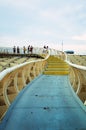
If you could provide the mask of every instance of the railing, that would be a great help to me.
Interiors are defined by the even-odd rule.
[[[42,73],[42,72],[44,69],[46,65],[46,60],[49,56],[50,55],[50,51],[48,51],[48,52],[45,59],[41,59],[28,62],[22,63],[24,64],[17,65],[13,67],[9,68],[5,70],[0,73],[0,119],[2,119],[6,111],[12,102],[22,89],[37,76]]]
[[[3,47],[5,48],[1,47],[0,48],[0,53],[11,54],[13,54],[14,52],[13,53],[13,48],[9,47],[7,48]],[[43,48],[33,47],[32,53],[35,54],[42,54]],[[21,50],[19,52],[20,54],[24,54],[23,48],[18,49]],[[28,54],[29,52],[30,55],[31,51],[28,52],[28,49],[27,51],[26,49],[25,54]],[[17,50],[15,53],[16,54],[17,54]]]
[[[76,93],[85,105],[86,105],[85,102],[86,104],[86,66],[83,66],[71,63],[71,61],[69,61],[68,57],[67,59],[67,54],[65,54],[65,61],[69,64],[71,72],[70,70],[70,80],[71,84],[73,87]]]

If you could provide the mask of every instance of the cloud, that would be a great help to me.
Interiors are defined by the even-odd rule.
[[[83,35],[77,35],[72,37],[73,40],[86,40],[86,34],[81,34]]]
[[[60,33],[61,30],[62,35],[64,32],[64,35],[67,34],[69,38],[69,33],[70,35],[72,34],[79,30],[79,32],[82,28],[81,24],[82,25],[83,23],[81,22],[85,21],[82,19],[85,19],[85,14],[82,12],[80,12],[83,6],[82,6],[79,4],[76,5],[76,4],[72,6],[72,5],[68,3],[68,4],[63,7],[63,5],[61,8],[61,4],[59,8],[54,8],[52,7],[51,9],[51,7],[47,9],[43,10],[40,11],[40,18],[45,22],[49,24],[47,25],[48,27],[50,23],[52,28],[53,26],[54,30],[56,27],[57,31],[58,29]]]
[[[54,1],[46,0],[0,0],[0,17],[1,15],[0,22],[0,44],[5,46],[6,44],[9,46],[11,45],[12,47],[15,43],[17,46],[18,42],[20,46],[27,43],[27,41],[29,41],[34,44],[37,43],[38,46],[41,45],[46,42],[51,45],[55,45],[55,47],[58,42],[60,43],[63,41],[62,40],[66,43],[65,47],[71,48],[72,44],[72,42],[77,45],[79,40],[86,40],[86,25],[85,27],[86,21],[86,11],[85,2],[81,0],[71,0],[73,1],[65,0],[67,1],[61,0],[52,0]],[[79,43],[82,44],[82,43],[83,42]]]
[[[37,1],[31,0],[14,0],[16,1],[12,0],[1,0],[0,2],[0,6],[4,6],[7,7],[7,6],[11,8],[16,8],[18,10],[24,10],[28,9],[29,11],[29,9],[33,10],[37,8],[37,4],[38,5],[40,0],[35,0]]]

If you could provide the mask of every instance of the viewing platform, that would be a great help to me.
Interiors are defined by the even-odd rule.
[[[43,58],[43,57],[37,54],[14,54],[4,53],[0,53],[0,58],[5,57],[5,58],[8,57],[6,58],[13,57],[30,57]]]

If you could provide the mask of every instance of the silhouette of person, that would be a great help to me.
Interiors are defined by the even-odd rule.
[[[16,52],[16,47],[14,45],[13,50],[14,55]]]

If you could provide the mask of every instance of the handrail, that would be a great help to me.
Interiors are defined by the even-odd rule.
[[[76,88],[76,92],[75,90],[76,93],[82,101],[84,103],[86,100],[86,96],[83,95],[83,93],[82,89],[83,91],[84,87],[83,84],[86,85],[86,83],[82,81],[84,80],[85,82],[86,78],[85,76],[86,72],[86,66],[79,65],[72,63],[69,61],[66,53],[64,53],[65,55],[65,62],[68,63],[71,68],[72,66],[72,68],[74,71],[75,74],[75,68],[77,71],[77,77],[78,79],[77,80],[78,84],[77,85],[75,84],[71,85],[75,88]],[[84,92],[86,95],[86,91],[84,91]],[[74,80],[76,80],[75,78]],[[71,74],[71,73],[70,72],[70,74]],[[71,80],[71,79],[70,78],[70,80]]]
[[[79,80],[78,87],[76,92],[77,96],[80,91],[81,81],[79,74],[78,76],[78,82]]]
[[[65,60],[69,65],[78,69],[85,70],[86,70],[86,66],[83,66],[71,63],[70,61]]]
[[[48,59],[48,58],[50,55],[50,50],[48,50],[48,54],[45,59],[40,59],[42,60],[38,59],[40,60],[35,60],[23,63],[19,65],[14,66],[6,69],[7,70],[3,70],[0,74],[0,81],[9,73],[17,69],[26,65],[30,63],[41,61],[43,61],[47,59]]]
[[[85,66],[74,64],[69,61],[66,53],[64,53],[66,58],[65,57],[65,62],[66,62],[71,66],[77,68],[77,69],[86,70],[86,66]]]

